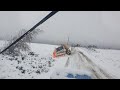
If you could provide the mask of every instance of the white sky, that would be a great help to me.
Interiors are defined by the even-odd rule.
[[[77,43],[85,45],[88,44],[93,44],[102,47],[120,48],[120,40],[119,42],[120,34],[120,12],[118,11],[60,11],[52,17],[42,25],[38,27],[43,30],[44,30],[44,33],[38,35],[35,41],[36,42],[54,42],[59,43],[66,42],[67,40],[68,35],[72,43]],[[16,33],[22,29],[29,29],[38,22],[50,12],[51,11],[0,11],[0,38],[4,39],[8,39]]]

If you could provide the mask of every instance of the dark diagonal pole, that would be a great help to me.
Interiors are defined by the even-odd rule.
[[[5,51],[14,45],[27,35],[34,30],[40,25],[44,23],[46,21],[51,17],[57,13],[59,11],[53,11],[51,12],[39,22],[35,25],[29,30],[20,37],[17,39],[7,47],[3,50],[0,52],[0,54],[4,53]]]

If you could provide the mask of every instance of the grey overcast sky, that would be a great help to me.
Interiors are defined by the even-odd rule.
[[[37,28],[44,30],[44,33],[38,34],[38,35],[34,42],[38,42],[51,43],[59,43],[67,42],[67,39],[69,36],[71,44],[72,43],[86,45],[87,45],[91,44],[96,45],[99,47],[106,47],[111,48],[120,49],[120,39],[119,41],[120,35],[120,12],[118,11],[60,11],[42,25]],[[8,39],[15,35],[17,33],[22,29],[29,29],[38,22],[49,13],[51,12],[49,11],[0,11],[0,39]]]

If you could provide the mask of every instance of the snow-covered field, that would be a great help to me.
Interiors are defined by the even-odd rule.
[[[61,79],[66,77],[62,77],[68,72],[71,72],[75,74],[79,73],[83,73],[83,70],[81,70],[82,62],[78,59],[80,59],[78,54],[74,54],[70,56],[59,57],[57,58],[52,58],[52,56],[53,50],[58,46],[54,45],[40,44],[31,43],[30,46],[33,53],[27,54],[24,55],[26,56],[13,57],[0,55],[0,79],[44,79],[57,78]],[[120,50],[109,50],[95,49],[95,51],[90,49],[84,48],[74,48],[77,50],[82,52],[90,59],[99,67],[105,71],[107,73],[115,78],[120,78]],[[60,77],[56,77],[55,74],[56,72],[60,74],[59,71],[62,72]],[[5,41],[0,41],[0,47],[2,47],[4,42]],[[84,72],[87,73],[90,75],[92,74],[89,72]]]
[[[53,50],[58,46],[53,45],[39,44],[32,43],[30,44],[31,50],[35,53],[33,54],[29,54],[29,55],[25,53],[25,56],[13,57],[0,55],[0,78],[3,79],[7,79],[5,78],[10,79],[49,79],[51,74],[52,74],[52,73],[56,68],[56,67],[61,68],[65,65],[63,64],[67,61],[65,61],[67,57],[57,58],[60,59],[56,61],[56,60],[52,58],[52,56]],[[0,45],[1,47],[3,46],[5,42],[4,41],[0,41]]]

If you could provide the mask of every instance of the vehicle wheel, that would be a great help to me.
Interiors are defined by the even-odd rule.
[[[71,55],[71,51],[69,49],[66,53],[67,55]]]

